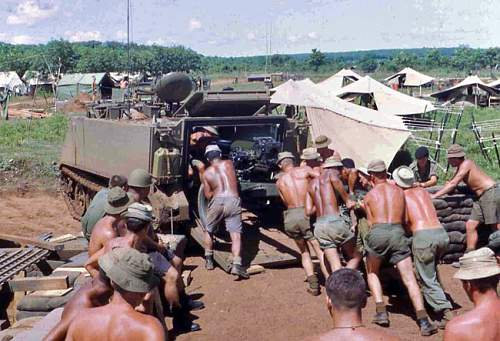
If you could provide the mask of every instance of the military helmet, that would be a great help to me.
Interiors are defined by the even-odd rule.
[[[143,169],[134,169],[130,174],[128,178],[128,185],[132,187],[138,187],[143,188],[150,187],[152,183],[152,175],[145,170]]]

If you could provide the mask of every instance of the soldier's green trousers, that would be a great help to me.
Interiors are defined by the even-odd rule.
[[[452,308],[451,304],[447,299],[439,281],[437,271],[437,263],[441,254],[445,251],[449,243],[449,238],[446,232],[443,228],[435,228],[416,231],[413,235],[412,246],[412,251],[417,275],[422,284],[422,292],[426,301],[436,312]]]

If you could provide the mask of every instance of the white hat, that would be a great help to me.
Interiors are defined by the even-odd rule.
[[[206,146],[205,155],[210,152],[215,151],[220,152],[221,154],[221,150],[218,145],[214,144]]]
[[[398,186],[402,188],[411,188],[413,185],[415,181],[414,172],[409,167],[405,166],[401,166],[394,170],[392,176]]]

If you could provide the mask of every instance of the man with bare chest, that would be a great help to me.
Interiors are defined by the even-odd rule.
[[[478,238],[477,228],[482,223],[494,230],[500,230],[500,186],[496,184],[494,180],[486,174],[471,160],[465,159],[465,153],[463,147],[455,144],[450,146],[447,153],[448,161],[451,166],[457,168],[455,175],[441,190],[432,195],[433,199],[449,193],[453,191],[459,183],[463,181],[476,195],[477,199],[474,203],[472,212],[470,217],[466,224],[467,252],[476,249]]]
[[[368,285],[376,303],[376,313],[372,322],[384,326],[389,326],[389,319],[385,304],[383,300],[382,289],[379,277],[380,269],[383,261],[387,260],[398,269],[402,280],[407,289],[414,308],[422,336],[429,336],[437,332],[437,327],[430,323],[424,307],[423,299],[414,274],[409,241],[402,226],[405,216],[405,200],[403,190],[395,185],[388,183],[385,163],[381,160],[372,160],[368,166],[368,171],[375,187],[364,197],[364,204],[370,226],[370,230],[366,237]]]
[[[284,204],[288,208],[284,212],[284,225],[285,233],[296,242],[301,254],[302,264],[306,274],[309,285],[308,292],[315,296],[319,295],[320,291],[318,278],[314,271],[310,253],[313,249],[320,261],[323,257],[323,253],[318,242],[315,238],[311,229],[309,218],[306,214],[305,209],[305,203],[306,199],[308,182],[311,176],[312,168],[308,166],[294,167],[294,155],[289,152],[283,152],[278,155],[278,165],[281,171],[280,175],[276,183],[280,196]],[[328,276],[323,266],[322,269]]]
[[[230,235],[232,244],[233,263],[231,273],[241,279],[250,277],[242,267],[241,248],[242,220],[241,222],[241,202],[238,191],[237,180],[233,163],[229,160],[222,160],[222,154],[220,148],[216,145],[210,145],[206,147],[205,155],[210,165],[203,174],[202,179],[205,197],[210,200],[207,215],[207,221],[205,227],[205,247],[206,267],[208,271],[214,269],[213,254],[213,243],[212,236],[215,232],[219,224],[224,220],[226,228]]]
[[[350,200],[343,186],[342,182],[339,178],[342,166],[340,159],[334,156],[327,159],[322,166],[321,174],[310,181],[308,188],[308,195],[306,201],[306,212],[310,215],[315,214],[317,219],[315,225],[314,235],[318,240],[328,262],[332,273],[342,267],[340,259],[340,249],[346,254],[349,259],[346,266],[352,269],[356,269],[361,261],[361,254],[357,251],[355,236],[344,219],[340,215],[339,205],[337,195],[345,202],[348,208],[354,207],[354,202]]]
[[[107,195],[107,201],[104,208],[105,216],[99,220],[93,228],[89,243],[88,254],[91,256],[102,248],[106,242],[124,233],[125,227],[121,214],[126,211],[128,206],[132,201],[131,196],[120,187],[115,187],[110,189]]]
[[[414,173],[410,167],[402,166],[394,170],[393,174],[393,178],[398,186],[404,190],[405,203],[406,209],[406,225],[413,235],[412,242],[412,249],[413,257],[418,276],[422,285],[422,290],[424,298],[441,319],[439,327],[444,328],[447,322],[453,318],[451,311],[452,306],[446,297],[445,293],[439,281],[439,277],[437,271],[437,265],[441,256],[446,250],[449,243],[449,239],[448,235],[440,223],[434,206],[429,194],[426,190],[421,187],[414,187],[415,181]]]

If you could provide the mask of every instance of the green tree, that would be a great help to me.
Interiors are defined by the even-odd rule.
[[[323,53],[319,50],[314,48],[308,58],[307,63],[312,67],[314,71],[318,71],[319,67],[325,64],[326,58],[325,54]]]
[[[359,63],[359,66],[362,71],[366,73],[370,73],[375,71],[378,67],[378,63],[375,57],[371,55],[367,55],[363,56]]]

